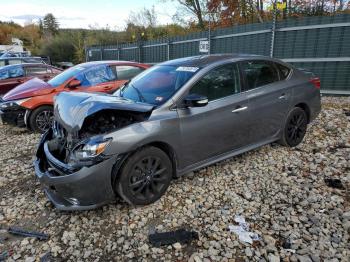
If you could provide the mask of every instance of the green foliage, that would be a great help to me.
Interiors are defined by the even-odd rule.
[[[58,36],[54,38],[49,42],[43,43],[40,53],[43,55],[50,56],[51,60],[55,62],[64,62],[73,61],[75,54],[75,48],[71,40],[62,36]]]

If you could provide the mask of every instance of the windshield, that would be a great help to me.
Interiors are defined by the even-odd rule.
[[[198,68],[194,67],[161,66],[154,66],[134,78],[118,92],[116,94],[122,97],[138,102],[143,102],[155,105],[160,105],[164,103],[184,85],[198,70]]]
[[[80,72],[81,72],[86,68],[84,68],[80,66],[75,66],[71,68],[66,70],[60,74],[59,74],[47,82],[51,85],[51,86],[56,87],[62,84],[68,80],[69,79],[73,77]]]

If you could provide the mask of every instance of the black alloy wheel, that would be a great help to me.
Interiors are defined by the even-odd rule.
[[[134,205],[146,205],[154,202],[160,198],[163,195],[170,184],[172,177],[172,164],[167,154],[158,148],[154,147],[147,147],[137,152],[128,159],[117,176],[115,188],[119,195],[127,202]]]
[[[292,109],[288,115],[285,126],[284,131],[283,138],[282,136],[281,143],[284,145],[292,147],[296,146],[301,143],[305,135],[307,129],[308,119],[307,121],[307,116],[304,110],[298,107]]]
[[[54,116],[52,107],[48,106],[43,106],[34,110],[31,114],[29,118],[29,124],[32,130],[38,132],[43,133],[47,131],[51,126],[53,121]]]

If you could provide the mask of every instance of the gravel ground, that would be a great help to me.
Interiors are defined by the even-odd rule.
[[[272,144],[190,174],[174,181],[165,195],[160,201],[145,207],[133,208],[119,200],[98,210],[72,213],[56,211],[44,195],[34,175],[32,164],[33,155],[39,136],[24,130],[6,126],[0,126],[0,254],[6,251],[13,252],[8,261],[36,261],[49,252],[52,257],[51,261],[138,261],[142,260],[147,261],[280,261],[350,261],[350,160],[350,118],[345,115],[344,109],[350,111],[350,98],[336,98],[326,97],[322,99],[323,109],[319,117],[310,125],[304,142],[296,148],[291,149]],[[152,247],[148,240],[149,232],[156,229],[159,233],[180,228],[188,228],[199,232],[199,239],[184,245],[178,243],[160,248]],[[261,239],[250,244],[241,242],[236,234],[228,230],[228,226],[234,224],[235,215],[241,215],[246,219],[251,231],[260,235]],[[51,237],[46,241],[9,235],[6,230],[10,225],[47,233]],[[345,189],[335,189],[325,185],[324,178],[340,178]]]

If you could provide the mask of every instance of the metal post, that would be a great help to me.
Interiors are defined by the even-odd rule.
[[[139,49],[138,47],[139,53],[139,62],[141,63],[142,62],[141,55],[141,50],[142,46],[140,41],[139,44]]]
[[[276,2],[277,0],[273,2],[273,13],[272,30],[271,42],[270,51],[270,57],[273,57],[274,53],[274,45],[275,39],[276,23],[276,18],[277,14],[276,7]]]
[[[170,43],[168,40],[167,47],[167,60],[170,60]]]
[[[102,62],[103,58],[103,49],[101,45],[100,50],[100,59]]]
[[[119,47],[117,49],[117,60],[120,60],[120,51],[121,51]]]
[[[209,45],[208,52],[209,56],[211,53],[211,20],[209,15],[209,24],[208,37],[208,41]]]

